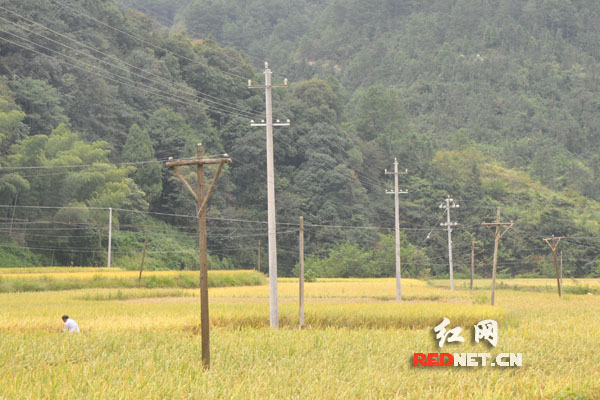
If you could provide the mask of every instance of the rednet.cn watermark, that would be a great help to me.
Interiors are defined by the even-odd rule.
[[[500,353],[493,357],[490,353],[414,353],[413,358],[413,367],[481,367],[489,366],[496,367],[521,367],[523,363],[523,358],[522,353]],[[491,346],[495,347],[498,342],[498,325],[496,321],[492,320],[484,320],[474,325],[474,339],[475,343],[486,340]],[[441,349],[445,343],[458,342],[464,342],[464,338],[461,336],[462,328],[456,327],[447,330],[446,328],[450,323],[449,318],[444,318],[442,322],[433,329]]]
[[[501,353],[492,359],[491,353],[414,353],[413,360],[413,366],[434,367],[443,367],[447,366],[462,367],[496,366],[505,367],[522,367],[522,353]]]

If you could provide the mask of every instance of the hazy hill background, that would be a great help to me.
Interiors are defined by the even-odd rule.
[[[194,214],[192,199],[160,163],[134,163],[193,155],[196,142],[203,141],[207,154],[229,153],[234,159],[211,202],[209,246],[214,267],[254,267],[259,240],[266,244],[266,219],[264,132],[248,126],[249,118],[259,118],[264,108],[262,93],[245,88],[248,77],[260,82],[263,60],[269,60],[277,81],[288,76],[292,87],[275,91],[275,115],[292,120],[292,128],[276,130],[276,176],[281,275],[293,274],[297,258],[296,223],[301,214],[307,221],[307,251],[311,273],[327,276],[384,276],[393,274],[393,202],[385,190],[394,182],[384,172],[397,156],[401,168],[409,171],[400,184],[410,192],[402,197],[404,273],[409,276],[447,273],[445,234],[438,225],[446,218],[438,206],[449,193],[461,206],[452,217],[460,223],[453,233],[457,269],[468,268],[471,240],[477,241],[477,273],[488,276],[492,236],[479,225],[494,218],[496,207],[501,206],[504,219],[516,221],[515,229],[501,242],[500,264],[503,274],[552,274],[548,247],[541,239],[553,234],[570,237],[564,243],[566,275],[579,276],[597,273],[600,154],[598,78],[600,4],[589,0],[558,0],[294,1],[118,0],[118,6],[111,1],[1,1],[0,40],[1,109],[0,116],[0,191],[6,259],[85,264],[104,262],[106,211],[93,208],[110,207],[180,215]],[[135,264],[143,241],[143,228],[150,223],[155,267],[193,265],[193,220],[167,215],[120,212],[116,246],[121,262]],[[54,234],[41,239],[30,230],[9,230],[16,217],[24,228],[50,220]],[[68,221],[86,228],[86,237],[60,234],[58,223]],[[8,168],[92,164],[59,172]],[[13,208],[9,205],[79,207],[56,209]]]

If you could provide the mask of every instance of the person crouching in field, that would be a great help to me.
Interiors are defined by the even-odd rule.
[[[68,315],[64,315],[63,314],[62,319],[64,323],[64,327],[63,332],[78,333],[80,332],[78,325],[73,319],[70,319]]]

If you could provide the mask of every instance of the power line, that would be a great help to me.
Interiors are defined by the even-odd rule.
[[[75,13],[93,21],[114,31],[124,34],[137,40],[147,45],[173,55],[177,57],[193,63],[199,65],[204,66],[195,60],[162,47],[153,44],[137,36],[122,30],[114,27],[93,17],[86,13],[73,7],[58,0],[51,0],[56,3],[71,10]],[[245,80],[249,78],[231,72],[222,70],[210,65],[206,65],[207,67],[212,68],[230,76],[238,78]]]
[[[241,112],[247,111],[237,109],[237,105],[227,101],[202,92],[183,84],[170,81],[162,76],[151,71],[145,70],[95,48],[54,30],[4,7],[0,6],[0,9],[4,10],[30,23],[40,27],[68,40],[102,55],[117,61],[129,67],[144,73],[149,74],[167,82],[165,83],[150,79],[134,73],[118,65],[111,63],[75,48],[69,46],[61,42],[48,37],[37,32],[32,31],[22,26],[3,17],[0,18],[16,26],[20,29],[41,37],[85,56],[123,71],[169,88],[171,87],[166,85],[174,85],[184,88],[180,90],[190,93],[192,95],[201,95],[209,98],[204,100],[223,107],[229,108]],[[251,116],[254,114],[248,114]]]
[[[31,41],[18,35],[0,29],[0,31],[16,37],[51,52],[57,53],[66,57],[74,60],[95,69],[99,69],[103,72],[111,74],[118,78],[132,82],[135,84],[129,84],[107,76],[102,74],[65,61],[56,57],[22,45],[0,36],[0,40],[4,41],[27,50],[47,57],[58,61],[69,66],[79,69],[120,85],[124,85],[140,91],[152,94],[152,95],[167,99],[173,102],[189,106],[200,107],[204,107],[208,110],[227,115],[243,117],[248,119],[248,115],[241,115],[236,113],[223,110],[211,105],[202,104],[185,99],[181,99],[176,96],[165,94],[159,91],[155,88],[112,73],[95,66],[48,48],[37,43]],[[149,88],[149,90],[136,86],[136,84]]]
[[[110,163],[108,162],[104,163],[84,164],[57,165],[37,166],[16,166],[0,167],[0,171],[9,171],[25,169],[27,170],[36,169],[47,169],[70,168],[79,168],[92,167],[103,168],[112,166],[125,165],[135,165],[155,163],[162,163],[167,160],[165,159],[161,160],[152,160],[133,162]]]

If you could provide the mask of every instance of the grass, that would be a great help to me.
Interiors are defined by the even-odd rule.
[[[600,334],[600,296],[565,294],[561,300],[555,293],[515,290],[510,286],[496,290],[496,307],[477,303],[477,297],[490,296],[481,280],[473,297],[464,289],[452,291],[415,280],[403,279],[403,297],[408,300],[400,304],[394,301],[394,279],[350,280],[321,280],[306,284],[306,317],[309,327],[297,330],[297,280],[283,279],[279,284],[281,329],[268,329],[268,289],[267,285],[210,288],[211,336],[211,369],[207,373],[201,369],[198,289],[177,288],[107,288],[49,292],[1,293],[0,298],[0,398],[135,399],[189,398],[242,399],[384,399],[448,399],[600,399]],[[413,368],[409,361],[414,352],[439,352],[431,330],[444,316],[463,329],[464,343],[445,345],[443,352],[523,352],[523,368]],[[472,342],[472,324],[488,317],[499,322],[499,345],[494,348]],[[79,322],[81,335],[60,335],[60,316],[66,312]],[[552,286],[552,280],[541,280],[530,286]],[[597,288],[595,280],[583,284]]]

